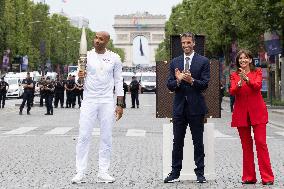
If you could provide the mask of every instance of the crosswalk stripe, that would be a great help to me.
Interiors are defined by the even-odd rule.
[[[279,135],[284,136],[284,132],[274,132]]]
[[[232,136],[224,134],[217,130],[214,130],[214,137],[217,138],[232,138]]]
[[[92,134],[94,136],[100,136],[100,128],[94,128]]]
[[[39,127],[21,127],[4,133],[2,134],[7,134],[16,135],[23,134],[36,129],[37,128]]]
[[[132,129],[128,129],[126,135],[127,136],[139,136],[144,137],[146,133],[146,131],[144,130]]]
[[[53,135],[51,134],[56,135],[62,135],[66,133],[72,129],[74,128],[72,127],[57,127],[43,134],[48,135]]]

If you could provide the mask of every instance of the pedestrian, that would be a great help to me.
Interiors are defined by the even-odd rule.
[[[184,54],[173,59],[170,64],[168,81],[167,82],[167,86],[169,90],[175,93],[173,108],[173,133],[174,137],[173,141],[172,160],[172,170],[164,180],[164,183],[171,183],[179,181],[180,172],[182,167],[184,139],[186,132],[187,126],[189,126],[191,132],[194,148],[194,159],[196,167],[194,170],[197,178],[197,183],[206,183],[206,179],[204,175],[204,156],[205,158],[203,141],[204,123],[205,115],[208,111],[203,94],[202,93],[208,86],[210,78],[210,68],[209,61],[207,58],[196,53],[193,49],[195,45],[195,35],[191,32],[188,32],[181,34],[181,43]]]
[[[138,82],[136,77],[134,76],[132,76],[132,80],[130,84],[129,85],[129,90],[131,94],[132,105],[131,108],[135,108],[135,102],[137,106],[138,109],[139,107],[139,91],[141,91],[141,87],[139,82]]]
[[[72,75],[69,75],[67,80],[65,84],[66,96],[67,96],[66,103],[66,108],[71,108],[71,105],[73,109],[75,107],[75,103],[74,98],[77,98],[73,95],[75,95],[75,90],[76,86],[74,81],[72,77]]]
[[[83,81],[80,77],[77,81],[76,86],[76,96],[78,100],[79,109],[81,106],[81,102],[83,99],[83,94],[84,88]]]
[[[54,99],[54,107],[57,108],[58,106],[59,101],[60,101],[60,105],[62,109],[64,106],[64,92],[65,88],[64,87],[64,83],[62,77],[63,76],[57,75],[56,82],[55,80]]]
[[[33,86],[34,84],[29,72],[27,72],[27,78],[22,81],[22,85],[24,89],[22,104],[21,103],[19,114],[22,115],[22,111],[26,103],[27,103],[27,115],[30,115],[31,106],[31,102],[33,93]]]
[[[2,77],[0,83],[0,109],[1,107],[1,100],[2,102],[2,107],[3,109],[5,105],[6,95],[6,94],[9,88],[9,84],[5,81],[4,82],[4,77]]]
[[[36,85],[36,81],[33,80],[33,87],[32,94],[31,107],[33,107],[34,103],[35,89]]]
[[[230,75],[230,81],[231,85],[229,91],[231,95],[235,96],[235,100],[231,125],[233,127],[237,127],[242,146],[243,154],[243,165],[242,184],[254,184],[257,182],[254,162],[253,141],[251,134],[251,129],[253,130],[256,149],[260,173],[263,185],[273,185],[274,181],[274,177],[271,166],[268,148],[266,141],[266,125],[268,121],[268,114],[266,106],[261,94],[262,82],[262,69],[256,69],[253,61],[253,57],[250,51],[246,50],[240,50],[237,54],[236,59],[236,63],[238,70],[234,72]]]
[[[219,98],[220,103],[220,107],[222,111],[223,110],[222,106],[222,102],[223,98],[225,95],[225,89],[224,85],[222,81],[220,81],[220,92],[219,96],[220,100]]]
[[[96,32],[94,40],[94,49],[88,52],[87,57],[87,69],[85,73],[83,71],[79,71],[78,78],[82,78],[86,75],[84,86],[84,99],[82,102],[82,106],[80,110],[79,131],[79,135],[76,150],[76,175],[72,180],[72,184],[84,182],[84,177],[87,167],[87,162],[91,139],[93,128],[97,120],[99,121],[100,129],[100,136],[99,159],[98,164],[99,168],[97,178],[97,182],[111,183],[116,180],[108,172],[110,165],[110,161],[112,145],[112,129],[115,123],[115,120],[119,120],[122,116],[123,112],[123,97],[122,68],[122,64],[119,56],[115,53],[106,49],[107,44],[111,38],[107,32]],[[113,92],[114,86],[117,99],[116,107],[115,108],[114,96]]]
[[[42,76],[38,84],[40,89],[40,107],[43,107],[43,101],[45,98],[44,90],[43,90],[46,80],[45,82],[45,78],[46,77]]]
[[[123,91],[124,89],[123,103],[124,104],[123,108],[126,108],[126,93],[128,90],[128,86],[123,78]]]
[[[54,84],[50,79],[50,77],[47,77],[46,80],[46,85],[44,86],[45,96],[45,101],[47,112],[46,111],[45,115],[53,115],[53,105],[52,105],[54,94],[54,88],[55,90]]]

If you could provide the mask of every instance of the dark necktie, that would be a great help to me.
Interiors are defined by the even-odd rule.
[[[189,57],[185,57],[186,62],[185,65],[185,69],[183,70],[188,71],[189,71],[189,64],[190,58]]]

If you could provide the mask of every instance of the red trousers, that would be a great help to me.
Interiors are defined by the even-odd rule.
[[[254,138],[256,147],[258,161],[260,173],[262,181],[263,182],[265,182],[274,181],[274,177],[271,166],[269,154],[266,142],[266,124],[258,124],[260,125],[256,125],[252,126],[254,134]],[[238,127],[238,130],[242,145],[243,153],[243,172],[242,181],[257,181],[256,176],[254,160],[253,143],[252,137],[251,134],[251,127],[249,126],[247,127]]]

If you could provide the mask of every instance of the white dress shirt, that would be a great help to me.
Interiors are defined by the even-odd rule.
[[[189,60],[189,70],[191,65],[191,64],[194,54],[194,50],[189,56],[185,54],[184,55],[184,69],[185,67],[186,61],[186,57],[187,57],[191,58]]]

